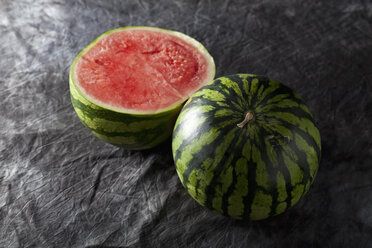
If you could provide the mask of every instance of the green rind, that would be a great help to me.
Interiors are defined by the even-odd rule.
[[[72,81],[70,79],[70,93],[72,104],[79,118],[86,127],[96,136],[104,141],[114,145],[133,150],[138,150],[151,148],[159,144],[168,138],[171,134],[173,125],[182,106],[169,110],[165,112],[152,115],[140,115],[120,113],[101,107],[87,100],[81,93],[77,91]]]
[[[297,203],[308,190],[316,175],[319,166],[321,146],[320,134],[313,121],[311,113],[300,97],[292,90],[279,82],[260,76],[249,74],[237,74],[216,79],[202,88],[191,97],[184,106],[176,122],[173,133],[172,149],[177,172],[184,186],[196,201],[217,213],[237,219],[248,219],[255,220],[264,219],[282,213]],[[244,119],[246,111],[252,111],[256,114],[254,121],[247,124],[241,129],[235,125]]]
[[[187,97],[182,101],[176,103],[166,108],[150,112],[143,112],[126,109],[117,109],[113,107],[105,106],[86,95],[79,89],[75,82],[75,74],[74,72],[76,64],[85,52],[86,52],[93,46],[103,37],[113,32],[120,31],[126,29],[138,29],[155,30],[169,33],[185,40],[195,46],[202,54],[206,56],[210,70],[209,78],[203,84],[207,83],[213,79],[215,74],[215,67],[213,59],[202,44],[190,37],[179,32],[154,27],[134,26],[130,26],[111,30],[103,34],[81,51],[71,64],[69,80],[71,102],[81,122],[96,136],[102,140],[117,146],[132,150],[140,150],[152,148],[166,140],[172,133],[175,121]]]

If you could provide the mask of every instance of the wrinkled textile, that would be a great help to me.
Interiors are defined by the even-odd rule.
[[[372,1],[296,1],[292,0],[276,1],[263,0],[243,1],[128,1],[0,0],[0,247],[370,247],[372,242],[372,69]],[[309,106],[322,135],[322,158],[319,172],[308,194],[294,207],[282,215],[264,221],[246,222],[233,220],[213,214],[196,203],[183,188],[177,176],[171,154],[170,139],[158,147],[147,151],[129,151],[104,143],[94,136],[81,124],[71,105],[68,86],[69,68],[74,57],[87,45],[102,33],[115,28],[130,25],[156,26],[183,32],[202,42],[216,60],[217,76],[239,73],[263,74],[283,82],[297,91]]]

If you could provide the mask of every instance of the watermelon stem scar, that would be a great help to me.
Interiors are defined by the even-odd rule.
[[[254,118],[254,113],[252,111],[248,111],[245,116],[244,120],[236,125],[240,128],[243,128],[245,125],[246,124],[253,120]]]

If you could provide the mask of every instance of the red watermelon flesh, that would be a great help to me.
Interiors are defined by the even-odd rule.
[[[107,107],[130,112],[155,112],[166,109],[179,104],[184,101],[196,90],[213,78],[214,72],[202,51],[183,38],[166,31],[138,28],[140,29],[124,29],[113,32],[98,38],[94,45],[89,47],[82,53],[82,57],[76,65],[75,73],[79,89],[91,99]]]

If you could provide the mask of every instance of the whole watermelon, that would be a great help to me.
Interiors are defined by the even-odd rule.
[[[189,193],[198,203],[220,214],[237,219],[261,220],[282,213],[297,203],[308,190],[313,181],[318,170],[321,153],[321,141],[319,132],[314,123],[312,115],[300,96],[291,89],[279,82],[263,76],[248,74],[237,74],[216,79],[199,90],[188,100],[177,119],[173,134],[172,149],[177,172],[182,183]]]

